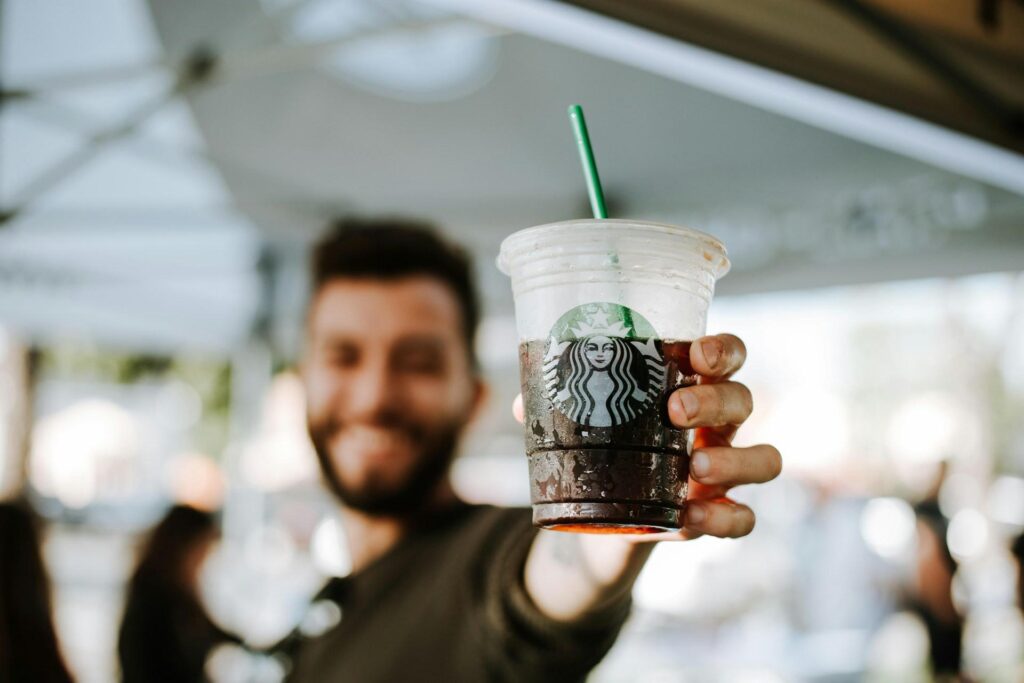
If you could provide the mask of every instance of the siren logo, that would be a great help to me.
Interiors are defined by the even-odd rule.
[[[593,303],[575,307],[562,316],[552,329],[544,359],[543,368],[546,391],[555,408],[577,424],[592,427],[612,427],[628,423],[650,409],[665,386],[666,370],[661,352],[655,345],[656,332],[642,316],[627,307],[610,303]]]

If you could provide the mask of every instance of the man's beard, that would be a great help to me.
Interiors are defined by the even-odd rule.
[[[435,493],[439,482],[445,477],[454,458],[462,423],[453,421],[432,430],[428,430],[393,417],[383,417],[374,426],[400,432],[421,449],[399,483],[384,487],[372,481],[361,487],[345,485],[331,461],[330,442],[347,426],[331,418],[315,422],[311,418],[308,424],[309,432],[323,476],[330,490],[345,506],[368,514],[382,516],[398,516],[410,514],[426,507]]]

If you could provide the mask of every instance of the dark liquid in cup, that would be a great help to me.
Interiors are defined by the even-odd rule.
[[[579,398],[589,412],[573,411],[574,399],[566,397],[580,393],[581,381],[572,390],[564,389],[561,409],[552,397],[561,385],[552,388],[555,375],[549,363],[546,381],[544,367],[548,340],[523,342],[520,346],[521,383],[525,409],[526,449],[529,458],[534,524],[550,529],[596,533],[648,533],[682,528],[692,433],[672,426],[667,415],[668,395],[676,389],[695,384],[697,379],[689,361],[690,341],[652,341],[662,359],[666,373],[664,382],[653,399],[624,409],[610,398],[604,401]],[[615,414],[617,419],[593,417],[595,409],[605,416]],[[591,426],[571,419],[571,414]],[[649,340],[634,340],[638,345]]]

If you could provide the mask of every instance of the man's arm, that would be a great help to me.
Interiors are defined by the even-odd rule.
[[[529,552],[524,572],[524,579],[526,590],[536,607],[547,616],[558,621],[573,622],[625,598],[653,548],[653,543],[634,543],[617,538],[588,536],[581,534],[542,530],[538,534]]]
[[[730,446],[733,435],[751,413],[752,401],[748,388],[729,379],[742,365],[747,354],[741,340],[729,334],[701,338],[691,346],[690,361],[701,380],[698,385],[677,390],[669,398],[668,415],[674,426],[697,429],[692,458],[684,528],[678,532],[627,537],[617,537],[540,531],[529,552],[524,569],[524,581],[527,592],[540,612],[558,621],[573,622],[625,598],[653,548],[654,541],[688,540],[705,534],[729,539],[750,534],[756,518],[749,507],[731,500],[725,494],[733,486],[771,481],[781,472],[781,458],[776,448],[765,444],[742,449]],[[515,408],[521,419],[521,404]]]

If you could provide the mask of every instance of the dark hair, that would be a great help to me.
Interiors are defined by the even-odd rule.
[[[462,316],[462,331],[470,358],[476,368],[476,361],[473,342],[480,315],[478,296],[474,285],[471,261],[464,249],[443,239],[435,226],[426,222],[402,218],[364,219],[347,218],[335,222],[313,249],[313,296],[327,283],[338,278],[395,280],[411,276],[430,276],[447,285],[456,297]]]
[[[0,502],[0,683],[15,683],[21,681],[67,682],[72,680],[61,655],[52,618],[50,584],[40,551],[39,537],[34,516],[25,505]]]
[[[1011,546],[1011,551],[1017,561],[1019,573],[1018,574],[1018,599],[1020,607],[1024,610],[1024,532],[1014,540]]]
[[[145,543],[135,571],[131,580],[132,588],[142,583],[150,585],[159,584],[171,587],[190,589],[183,581],[185,565],[189,554],[196,544],[216,534],[217,530],[216,522],[213,514],[184,505],[174,505],[153,529]]]

